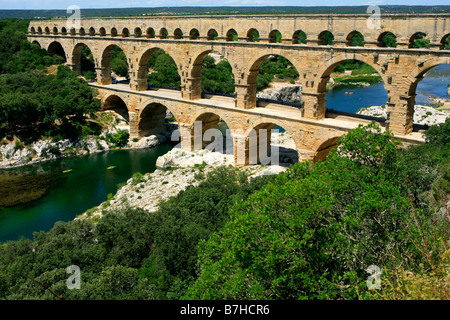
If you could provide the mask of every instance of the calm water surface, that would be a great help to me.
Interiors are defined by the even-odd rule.
[[[48,231],[56,221],[67,221],[71,220],[88,209],[98,205],[107,199],[107,194],[117,192],[117,185],[126,181],[136,172],[146,173],[154,171],[157,158],[170,150],[173,146],[167,145],[160,145],[154,148],[138,150],[121,150],[105,152],[84,156],[60,159],[15,169],[0,170],[0,175],[5,173],[34,174],[38,173],[53,177],[58,182],[42,198],[23,204],[5,208],[0,211],[0,242],[11,240],[16,240],[23,236],[31,238],[34,231]],[[63,170],[73,169],[70,173],[63,173]],[[110,166],[117,166],[113,169],[106,169]]]

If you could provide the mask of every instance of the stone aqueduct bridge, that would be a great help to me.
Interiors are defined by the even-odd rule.
[[[248,129],[253,129],[258,133],[260,129],[271,129],[276,125],[282,126],[294,140],[301,159],[322,159],[342,135],[359,124],[344,117],[333,117],[325,112],[326,85],[334,68],[345,59],[356,59],[371,65],[381,76],[388,94],[388,118],[385,124],[400,139],[411,142],[420,140],[418,132],[413,132],[413,117],[416,86],[428,70],[437,65],[450,63],[450,50],[444,50],[444,43],[450,35],[450,14],[390,15],[381,15],[381,27],[377,29],[368,28],[369,15],[296,15],[206,16],[187,16],[116,18],[84,18],[78,29],[68,27],[66,19],[31,21],[27,40],[37,43],[51,54],[61,53],[76,72],[81,69],[81,50],[86,44],[92,52],[97,74],[97,84],[91,84],[97,88],[104,108],[125,104],[129,112],[131,137],[138,137],[156,130],[160,127],[164,107],[168,108],[175,117],[181,129],[193,134],[193,121],[202,121],[204,130],[217,125],[219,119],[223,119],[233,133],[235,156],[238,148],[246,150],[246,164],[249,145]],[[299,72],[302,85],[303,106],[301,110],[287,106],[263,103],[256,98],[256,79],[261,63],[271,55],[279,55],[289,59]],[[202,96],[200,72],[204,57],[216,51],[230,62],[235,80],[236,98]],[[147,90],[147,65],[152,52],[161,48],[175,60],[181,80],[181,90]],[[126,55],[129,67],[130,85],[111,84],[111,53],[118,45]],[[430,48],[424,49],[411,48],[418,32],[424,33],[430,41]],[[382,47],[382,39],[390,31],[397,39],[397,48]],[[364,47],[351,46],[351,37],[358,31],[364,36]],[[334,36],[334,45],[322,45],[324,31],[330,31]],[[299,45],[298,38],[300,29],[307,35],[307,42]],[[276,30],[282,34],[282,43],[274,43]],[[260,42],[251,42],[254,30],[259,32]],[[191,141],[184,141],[182,148],[193,148]],[[233,41],[232,33],[237,33],[239,41]]]

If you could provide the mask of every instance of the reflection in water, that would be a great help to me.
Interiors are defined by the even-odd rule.
[[[15,169],[0,170],[0,174],[4,180],[3,189],[15,188],[19,194],[24,195],[23,200],[28,196],[35,195],[35,199],[29,202],[9,207],[3,207],[0,213],[0,242],[11,240],[17,240],[21,235],[31,238],[33,232],[42,230],[46,231],[50,229],[56,221],[68,221],[73,219],[78,215],[106,200],[108,193],[115,193],[118,188],[118,184],[126,182],[136,172],[146,173],[155,171],[156,158],[172,149],[172,145],[161,145],[151,149],[111,151],[84,156],[60,159]],[[24,186],[23,182],[29,178],[31,186]],[[109,171],[108,166],[117,166]],[[62,171],[72,169],[67,174]]]

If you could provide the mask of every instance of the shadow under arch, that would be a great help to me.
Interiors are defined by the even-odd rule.
[[[47,51],[50,56],[52,56],[56,55],[61,56],[64,60],[65,63],[67,61],[66,54],[66,53],[63,47],[60,42],[54,41],[48,45]]]
[[[288,166],[299,161],[298,147],[297,143],[293,137],[293,133],[285,129],[282,123],[278,124],[264,121],[263,122],[255,124],[247,131],[248,143],[248,160],[249,164],[266,164]]]
[[[163,135],[167,131],[166,124],[172,115],[176,120],[175,116],[166,105],[164,105],[158,102],[150,102],[139,112],[138,119],[139,119],[138,126],[138,136],[141,138],[150,135]]]
[[[205,112],[197,115],[193,123],[189,133],[191,138],[191,149],[195,151],[196,150],[206,149],[224,154],[234,154],[233,132],[229,128],[227,124],[228,120],[224,118],[218,113],[209,112]]]
[[[102,106],[102,110],[111,110],[115,112],[115,113],[123,118],[126,123],[128,123],[130,118],[129,117],[129,111],[127,106],[123,99],[117,95],[113,94],[111,94],[105,99],[103,104]]]
[[[337,147],[337,144],[341,137],[342,136],[335,136],[330,138],[329,138],[320,144],[316,149],[316,153],[313,159],[313,162],[322,161],[324,161],[327,157],[330,152]]]
[[[72,54],[72,60],[71,62],[73,66],[74,71],[81,74],[85,71],[92,71],[95,75],[95,62],[94,64],[95,59],[92,51],[88,45],[84,43],[77,43],[74,47]],[[85,54],[93,56],[91,57],[85,56]]]

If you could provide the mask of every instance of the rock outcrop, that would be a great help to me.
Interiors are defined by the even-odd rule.
[[[450,117],[450,113],[443,111],[437,110],[436,108],[420,105],[415,105],[413,122],[417,124],[430,125],[441,123],[445,122],[448,117]],[[365,115],[383,118],[387,119],[387,108],[384,104],[383,106],[373,106],[366,108],[362,108],[356,112],[358,114]]]
[[[289,86],[274,86],[273,88],[269,88],[265,89],[257,94],[257,98],[267,99],[271,100],[284,101],[294,103],[302,103],[302,85],[291,85]]]
[[[112,198],[93,208],[87,211],[75,219],[100,217],[110,210],[119,209],[129,207],[142,208],[150,212],[158,210],[160,202],[176,195],[190,186],[196,186],[202,182],[206,177],[207,173],[220,166],[227,166],[233,164],[233,156],[210,151],[205,149],[193,152],[186,152],[174,147],[171,151],[157,159],[157,169],[152,173],[147,173],[138,178],[134,177],[130,178],[124,186],[120,188]],[[239,168],[248,173],[250,179],[258,176],[272,174],[277,174],[286,170],[286,167],[278,166],[266,166],[256,165]]]

